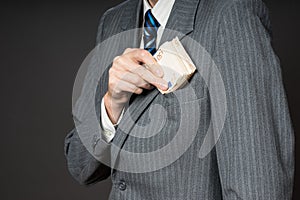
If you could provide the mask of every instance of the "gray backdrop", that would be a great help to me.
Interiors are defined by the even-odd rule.
[[[77,70],[85,57],[93,47],[99,18],[108,8],[121,2],[120,0],[108,0],[104,2],[100,1],[54,2],[36,1],[0,3],[0,34],[1,98],[1,126],[0,153],[1,157],[0,172],[0,198],[6,200],[58,200],[107,199],[110,186],[109,180],[90,187],[79,186],[68,174],[63,153],[63,142],[65,135],[72,127],[71,109],[72,89]],[[273,24],[274,42],[274,47],[282,62],[283,74],[296,136],[296,148],[298,153],[300,142],[297,136],[300,124],[299,102],[300,68],[298,62],[299,54],[300,16],[300,3],[295,0],[285,0],[277,1],[266,0]],[[300,199],[300,176],[296,165],[296,178],[294,199]],[[299,164],[300,156],[296,152],[296,163]]]

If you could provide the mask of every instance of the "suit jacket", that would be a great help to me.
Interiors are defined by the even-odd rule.
[[[129,107],[126,111],[134,122],[130,124],[126,117],[121,122],[120,126],[129,127],[127,133],[118,127],[112,144],[104,143],[100,132],[90,132],[90,151],[82,144],[76,128],[69,133],[65,141],[65,153],[70,173],[81,184],[95,183],[111,176],[113,184],[110,199],[148,200],[169,199],[167,200],[200,199],[212,200],[223,199],[268,199],[276,200],[291,199],[292,195],[294,167],[294,136],[282,81],[279,61],[272,49],[270,23],[267,9],[260,0],[176,0],[166,28],[179,31],[175,34],[164,34],[161,43],[177,36],[190,54],[193,60],[201,60],[201,51],[189,47],[188,37],[198,42],[208,52],[218,69],[223,81],[226,97],[226,112],[224,125],[218,142],[207,156],[199,159],[199,150],[203,142],[212,117],[211,98],[208,85],[199,69],[189,82],[195,94],[192,100],[184,87],[177,96],[173,94],[162,95],[156,90],[147,91],[131,100]],[[154,171],[133,173],[119,168],[126,160],[122,159],[121,151],[148,153],[162,148],[175,138],[182,118],[199,121],[197,131],[193,132],[186,126],[186,133],[196,136],[182,155],[167,165]],[[97,45],[112,36],[127,30],[141,27],[142,0],[129,0],[107,11],[101,19],[97,37]],[[157,134],[151,135],[152,128],[143,129],[143,134],[150,134],[151,137],[141,138],[131,135],[132,131],[151,122],[151,105],[161,105],[166,113],[168,120]],[[136,34],[131,34],[125,42],[115,41],[114,46],[117,46],[116,54],[120,54],[128,47],[139,47],[140,35],[138,30]],[[98,116],[100,116],[100,102],[107,89],[108,75],[107,70],[99,81],[95,104]],[[161,161],[158,156],[143,161],[145,166]],[[189,114],[181,114],[183,106],[190,108],[198,107],[201,112],[191,109]],[[108,157],[111,168],[95,158]],[[85,121],[84,117],[75,116],[77,121]],[[117,151],[112,145],[118,146]],[[182,101],[177,101],[179,95]]]

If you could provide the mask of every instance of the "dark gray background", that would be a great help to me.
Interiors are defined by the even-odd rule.
[[[104,11],[122,1],[119,0],[108,0],[104,1],[48,2],[44,1],[18,3],[14,2],[0,4],[0,36],[1,100],[0,181],[0,198],[6,200],[58,200],[107,199],[110,186],[109,180],[90,187],[79,186],[68,174],[63,153],[63,140],[68,131],[72,128],[71,105],[72,89],[77,70],[85,57],[94,46],[98,21]],[[299,65],[300,3],[295,0],[288,0],[276,1],[266,0],[267,5],[270,9],[274,35],[274,47],[282,62],[283,75],[294,125],[297,142],[296,146],[300,144],[300,140],[296,133],[300,130],[299,95]],[[300,176],[297,170],[294,199],[300,199]],[[296,157],[297,165],[300,159],[299,152]]]

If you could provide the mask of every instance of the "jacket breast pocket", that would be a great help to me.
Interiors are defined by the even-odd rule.
[[[186,103],[191,102],[199,100],[197,99],[207,98],[209,94],[207,86],[204,80],[201,76],[199,72],[196,72],[188,82],[181,88],[171,93],[165,94],[160,94],[154,99],[153,103],[161,104],[161,105],[165,107],[170,106],[173,104],[177,105],[178,104]]]

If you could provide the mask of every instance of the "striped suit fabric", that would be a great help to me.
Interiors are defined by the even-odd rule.
[[[209,127],[211,115],[211,102],[208,87],[198,71],[192,78],[189,84],[195,91],[196,99],[191,100],[185,90],[180,90],[184,104],[179,103],[174,94],[162,95],[156,90],[147,91],[141,95],[135,97],[128,109],[137,125],[147,125],[151,120],[151,111],[149,107],[156,104],[163,106],[170,119],[157,135],[147,138],[138,138],[117,129],[113,144],[129,152],[150,152],[163,147],[170,142],[176,133],[180,118],[189,118],[182,114],[179,108],[183,105],[191,107],[197,104],[200,108],[201,113],[190,113],[191,116],[198,116],[199,126],[195,139],[191,145],[181,157],[170,165],[152,172],[140,173],[130,173],[111,168],[98,161],[90,154],[82,143],[75,128],[68,134],[65,140],[65,153],[70,173],[80,184],[92,184],[111,177],[113,186],[110,195],[111,200],[156,200],[160,199],[171,200],[190,200],[203,199],[207,200],[236,199],[247,199],[278,200],[291,199],[292,195],[294,168],[294,136],[284,89],[283,85],[279,60],[273,51],[269,16],[266,6],[259,0],[176,0],[166,28],[182,33],[179,37],[182,43],[190,54],[193,60],[202,56],[194,49],[189,47],[187,36],[200,43],[211,56],[221,75],[225,86],[227,111],[225,123],[220,139],[209,155],[202,159],[198,157],[199,149],[203,142],[205,130]],[[107,11],[101,18],[97,38],[97,45],[110,37],[127,30],[141,27],[142,0],[128,0],[123,3]],[[101,79],[97,91],[96,108],[100,117],[100,102],[107,90],[108,75],[107,70]],[[121,54],[126,48],[139,47],[141,32],[136,39],[134,35],[128,36],[128,42],[120,45],[118,40],[112,45],[121,47],[116,50],[116,54]],[[95,154],[101,155],[111,148],[111,144],[97,149],[97,141],[101,141],[100,133],[91,132],[91,141]],[[118,159],[119,152],[108,151],[113,162]],[[161,43],[173,39],[174,35],[164,34]],[[77,121],[85,121],[84,117],[73,114]],[[121,123],[125,124],[129,122],[122,119]],[[81,110],[85,109],[82,103]],[[119,160],[115,165],[121,164]],[[154,158],[151,162],[157,162]],[[151,129],[146,130],[151,133]]]

